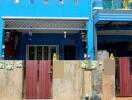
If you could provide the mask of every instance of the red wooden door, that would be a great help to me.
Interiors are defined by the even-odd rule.
[[[127,57],[123,57],[119,58],[119,66],[120,80],[120,96],[132,96],[132,83],[130,69],[130,59]]]
[[[37,61],[35,60],[30,60],[26,61],[26,72],[25,87],[25,98],[28,99],[36,99],[37,97]]]
[[[51,62],[49,61],[45,61],[43,60],[39,62],[39,80],[38,91],[38,95],[39,99],[51,99],[52,98],[51,91],[52,81],[51,77],[52,79],[51,66]]]
[[[51,87],[52,89],[52,84],[51,75],[52,77],[51,70],[51,61],[47,61],[41,60],[39,61],[35,60],[27,60],[26,63],[26,73],[25,86],[24,95],[25,99],[50,99],[52,98]]]

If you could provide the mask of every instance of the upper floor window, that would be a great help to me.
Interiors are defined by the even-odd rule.
[[[48,0],[44,0],[44,3],[47,4],[48,2]]]
[[[63,4],[64,2],[64,0],[59,0],[59,3]]]
[[[19,2],[19,0],[15,0],[15,3],[18,4]]]
[[[78,0],[74,0],[74,4],[78,4]]]
[[[34,2],[34,0],[29,0],[29,4],[33,4]]]

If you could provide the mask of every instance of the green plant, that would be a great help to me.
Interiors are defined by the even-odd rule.
[[[129,8],[130,0],[121,0],[122,4],[124,9],[128,9]]]

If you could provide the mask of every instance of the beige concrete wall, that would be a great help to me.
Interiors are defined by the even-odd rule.
[[[102,79],[103,79],[102,87],[103,91],[103,100],[115,100],[115,60],[106,59],[105,61],[104,59],[104,64],[103,64],[104,66],[104,70]]]
[[[91,93],[91,71],[84,71],[84,70],[80,68],[80,61],[56,61],[52,64],[54,65],[53,68],[53,97],[54,100],[82,100],[83,96],[89,93],[90,91]]]
[[[22,68],[16,68],[16,64],[14,64],[14,66],[12,70],[6,69],[7,68],[1,69],[0,70],[0,100],[21,100],[22,98],[22,82],[23,84],[22,80],[23,74]]]

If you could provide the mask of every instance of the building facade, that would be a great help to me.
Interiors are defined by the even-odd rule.
[[[57,84],[58,82],[58,77],[62,79],[69,79],[63,82],[65,84],[61,84],[62,80],[59,84],[68,86],[71,91],[77,87],[74,83],[72,89],[71,86],[73,85],[68,85],[72,79],[76,78],[82,79],[82,81],[75,80],[74,81],[78,86],[78,82],[82,88],[86,88],[84,96],[93,96],[92,92],[95,90],[99,96],[103,97],[103,96],[115,98],[117,96],[123,96],[127,97],[132,95],[131,86],[132,76],[131,59],[128,58],[132,56],[132,9],[132,1],[122,0],[58,0],[4,0],[4,2],[0,3],[0,59],[11,60],[9,61],[5,61],[1,60],[1,69],[8,70],[9,65],[15,66],[15,60],[26,60],[26,62],[21,62],[21,68],[25,68],[24,69],[23,81],[27,82],[27,88],[32,90],[34,84],[37,92],[38,85],[37,87],[37,83],[46,89],[41,88],[38,90],[48,90],[46,87],[47,84],[51,90],[52,86],[52,75],[54,79],[53,71],[58,75],[58,68],[61,73],[57,77]],[[115,60],[110,61],[103,64],[103,62],[99,63],[99,65],[97,61],[92,61],[87,64],[83,59],[89,59],[93,60],[97,59],[98,51],[101,50],[105,50],[117,57],[116,64],[115,66]],[[77,61],[76,62],[64,61],[59,61],[60,60],[81,60],[81,62]],[[53,58],[58,59],[58,60],[58,64],[52,63]],[[90,69],[85,68],[89,63]],[[125,90],[124,88],[124,84],[128,86]],[[69,94],[69,90],[67,90],[68,95],[72,95],[72,93]],[[55,71],[53,65],[57,66]],[[87,86],[82,86],[82,82],[85,82],[83,83]],[[13,67],[9,68],[9,71],[14,68]],[[83,64],[84,69],[80,68]],[[6,73],[4,74],[7,75],[12,78],[11,76]],[[58,89],[58,83],[55,88]],[[106,94],[109,94],[113,96],[107,96]],[[104,88],[107,92],[102,91]],[[27,93],[31,94],[27,89]],[[108,73],[110,69],[112,72]],[[93,67],[96,69],[92,69],[91,66]],[[104,83],[107,86],[103,86]],[[89,94],[87,90],[87,89],[89,89]],[[81,72],[83,74],[78,74]],[[98,89],[100,90],[96,89],[96,85]],[[44,94],[42,92],[42,97]],[[68,88],[63,86],[61,87]],[[22,67],[22,63],[24,67]],[[64,74],[66,70],[66,74]],[[44,85],[43,81],[46,85]],[[80,97],[82,96],[76,95]],[[75,77],[73,76],[78,75]],[[61,95],[65,96],[64,94]]]
[[[2,3],[0,3],[1,13],[0,11],[1,20],[0,18],[1,41],[0,43],[2,48],[0,52],[1,52],[1,58],[10,59],[43,59],[47,60],[48,59],[52,59],[53,53],[57,54],[58,59],[62,60],[65,59],[69,60],[71,59],[75,60],[76,59],[84,59],[84,54],[86,55],[87,51],[91,53],[91,58],[94,58],[93,49],[91,45],[92,41],[93,41],[91,36],[91,31],[93,31],[90,27],[88,31],[88,27],[93,26],[90,24],[93,24],[92,19],[92,1],[90,0],[81,0],[83,1],[75,0],[66,0],[68,1],[60,0],[51,0],[53,1],[47,0],[6,0]],[[88,44],[87,45],[86,41],[89,40]],[[86,37],[90,37],[91,39],[86,38]],[[89,49],[85,48],[89,46]]]
[[[131,44],[132,35],[131,37],[131,31],[132,13],[132,9],[131,11],[132,5],[132,1],[130,0],[95,0],[94,4],[94,8],[93,12],[94,16],[94,23],[96,30],[95,36],[97,36],[97,44],[98,50],[106,50],[110,53],[113,53],[115,57],[125,57],[123,56],[131,57],[132,55],[131,56],[132,51],[131,46],[132,42]]]
[[[0,10],[1,8],[0,15],[1,17],[0,21],[1,39],[0,45],[1,47],[0,52],[1,58],[8,59],[52,59],[54,53],[57,54],[57,58],[61,60],[80,60],[86,57],[90,59],[95,59],[97,54],[97,50],[106,50],[110,52],[115,54],[115,56],[130,56],[127,52],[131,52],[131,23],[132,19],[131,8],[131,0],[125,7],[125,0],[124,3],[119,0],[65,0],[51,0],[53,1],[47,0],[6,0],[2,3],[0,3]],[[122,45],[119,45],[123,43],[128,46],[124,47],[130,50],[123,49]],[[113,42],[120,47],[114,48],[117,46],[112,46]],[[122,50],[121,53],[117,53],[118,49]]]

